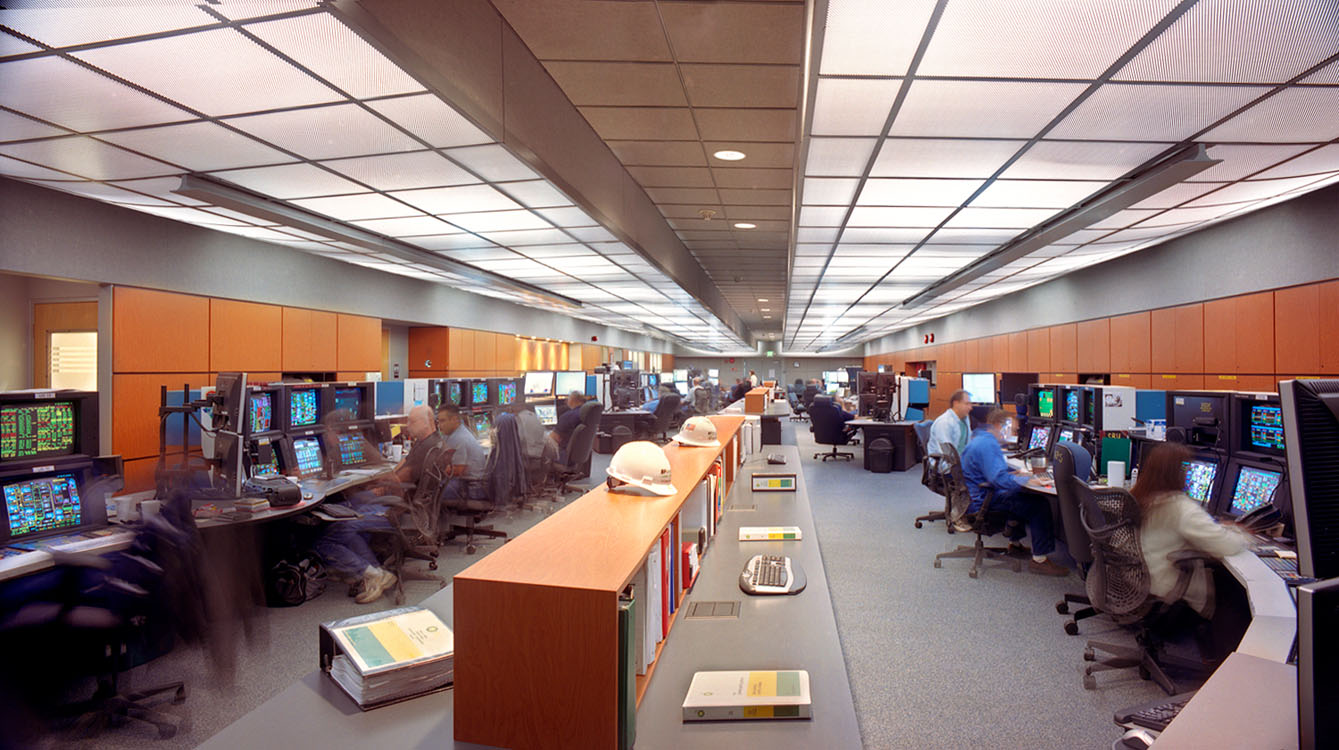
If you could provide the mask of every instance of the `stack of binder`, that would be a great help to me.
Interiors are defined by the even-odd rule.
[[[322,669],[364,710],[394,703],[448,687],[453,681],[454,638],[451,630],[431,611],[421,607],[404,607],[323,624],[320,628],[320,655]]]

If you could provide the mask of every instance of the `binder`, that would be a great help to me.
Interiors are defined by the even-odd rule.
[[[648,590],[645,565],[634,575],[632,587],[634,598],[641,601],[640,606],[635,606],[634,639],[635,656],[634,660],[636,675],[645,675],[649,661],[646,654],[645,634],[649,627],[647,617],[647,594]]]
[[[662,607],[661,632],[659,641],[667,637],[670,624],[671,603],[674,599],[670,581],[670,570],[672,563],[672,554],[669,544],[669,531],[667,527],[662,533],[658,545],[660,552],[660,588]]]
[[[645,635],[645,650],[644,657],[648,666],[654,661],[656,645],[662,640],[662,606],[660,545],[655,542],[652,546],[645,565],[648,586],[646,599],[648,626]]]
[[[684,722],[750,719],[811,719],[811,700],[809,690],[809,674],[803,670],[758,670],[754,671],[707,671],[695,673],[682,706],[682,717]]]
[[[454,639],[451,630],[431,611],[418,606],[398,608],[321,624],[319,631],[319,656],[321,668],[363,711],[444,689],[453,682]]]
[[[635,631],[636,615],[636,602],[634,588],[630,585],[619,599],[619,652],[618,695],[618,750],[631,750],[635,741],[636,731],[636,698],[635,661],[637,650],[636,643],[641,635]]]

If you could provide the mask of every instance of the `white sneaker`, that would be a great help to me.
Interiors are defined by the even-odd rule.
[[[355,601],[360,604],[364,604],[373,602],[380,598],[386,590],[396,583],[396,576],[388,571],[378,568],[369,567],[365,572],[363,578],[363,590],[355,597]]]

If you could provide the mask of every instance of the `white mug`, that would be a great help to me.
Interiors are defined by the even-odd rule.
[[[140,513],[145,520],[157,517],[161,514],[162,506],[162,501],[158,500],[145,500],[140,503]]]
[[[114,499],[117,513],[117,519],[119,523],[129,523],[138,520],[139,516],[139,510],[133,498],[123,496]]]
[[[1125,462],[1121,461],[1108,461],[1108,485],[1111,487],[1125,487]]]
[[[389,459],[397,462],[401,460],[403,453],[403,446],[399,444],[393,444],[389,446]]]

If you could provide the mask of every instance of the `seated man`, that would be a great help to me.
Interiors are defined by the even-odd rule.
[[[525,455],[528,459],[539,460],[545,465],[551,463],[557,459],[557,446],[553,441],[548,439],[548,432],[539,420],[533,409],[519,400],[510,407],[512,412],[517,418],[519,435]]]
[[[395,575],[383,569],[368,543],[370,532],[393,530],[393,524],[385,517],[386,507],[379,502],[379,497],[387,492],[384,488],[347,493],[343,504],[360,514],[359,518],[329,522],[314,545],[315,552],[323,559],[333,575],[343,580],[353,582],[361,578],[361,592],[354,598],[357,603],[369,603],[377,600],[397,580]],[[413,442],[410,453],[394,470],[395,478],[402,483],[417,484],[422,473],[424,458],[440,438],[433,423],[431,410],[426,406],[417,406],[410,412],[404,432]]]
[[[705,415],[710,413],[711,409],[711,392],[701,377],[694,379],[692,388],[690,392],[691,401],[694,412],[699,415]]]
[[[567,397],[568,410],[559,416],[554,429],[549,433],[549,437],[555,444],[558,454],[558,461],[561,465],[566,463],[566,452],[567,444],[572,434],[580,423],[580,408],[586,401],[584,393],[574,390]]]
[[[1006,462],[1002,446],[1011,415],[999,408],[992,410],[985,421],[973,434],[962,456],[962,471],[972,499],[967,512],[978,512],[984,501],[986,490],[980,485],[987,484],[994,490],[989,510],[1003,512],[1025,521],[1032,543],[1030,571],[1041,575],[1066,576],[1069,569],[1050,560],[1047,555],[1054,550],[1053,520],[1048,499],[1042,495],[1025,489],[1041,487],[1037,478],[1012,471]],[[1017,541],[1021,534],[1009,544],[1011,554],[1018,556],[1026,554],[1026,549]]]
[[[936,418],[931,426],[930,437],[926,447],[927,452],[933,456],[942,455],[942,445],[952,445],[960,455],[966,450],[970,434],[968,419],[971,409],[970,393],[965,390],[960,390],[951,395],[949,408]],[[947,467],[940,463],[939,468],[941,472],[946,471]]]
[[[453,451],[450,473],[452,477],[445,491],[445,498],[484,500],[486,493],[483,485],[487,458],[486,453],[473,434],[472,430],[463,428],[459,407],[451,404],[444,404],[437,409],[437,424],[446,448]]]

